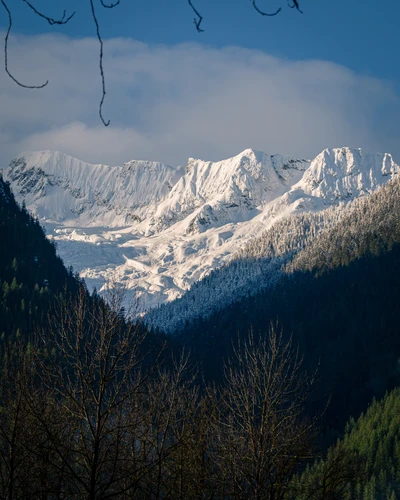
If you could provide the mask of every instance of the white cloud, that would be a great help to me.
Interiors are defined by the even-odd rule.
[[[0,159],[4,162],[21,150],[56,149],[88,161],[115,164],[134,158],[161,160],[171,164],[183,163],[188,156],[215,159],[230,156],[249,146],[272,153],[280,152],[305,157],[313,157],[324,148],[344,145],[391,152],[400,160],[397,126],[400,115],[400,100],[388,83],[359,75],[341,66],[323,61],[288,61],[259,52],[232,47],[217,49],[196,45],[150,46],[128,39],[106,40],[104,65],[106,70],[107,94],[103,113],[106,119],[111,118],[111,125],[105,129],[99,121],[98,108],[101,92],[98,70],[98,45],[95,39],[70,39],[64,36],[13,37],[10,49],[10,69],[24,82],[37,84],[48,78],[51,83],[43,90],[27,90],[18,87],[0,71]]]

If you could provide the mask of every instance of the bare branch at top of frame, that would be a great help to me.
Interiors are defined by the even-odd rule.
[[[120,0],[117,0],[115,3],[107,4],[103,1],[105,0],[100,0],[101,5],[105,8],[111,9],[115,7],[120,4]]]
[[[251,1],[254,8],[257,12],[263,16],[267,16],[270,17],[275,16],[281,12],[281,7],[279,7],[276,11],[272,13],[268,13],[263,11],[257,6],[256,1],[257,0],[249,0]]]
[[[198,32],[204,32],[204,31],[200,26],[202,22],[203,18],[202,16],[197,10],[194,6],[191,0],[188,0],[188,2],[190,6],[196,15],[198,19],[194,18],[194,23]]]
[[[98,20],[95,12],[93,0],[89,0],[91,8],[92,15],[96,28],[97,37],[99,41],[100,45],[99,65],[102,85],[102,97],[99,106],[99,115],[102,122],[106,128],[110,124],[110,120],[105,121],[102,114],[102,108],[104,101],[106,93],[105,86],[105,80],[103,66],[103,41],[101,36],[100,31]],[[103,6],[103,1],[102,4]]]
[[[69,17],[66,18],[66,11],[65,9],[61,19],[57,20],[50,17],[37,10],[28,0],[23,0],[24,3],[29,6],[32,11],[37,15],[48,21],[49,25],[61,25],[66,24],[72,19],[75,14],[75,10]]]
[[[5,0],[0,0],[0,1],[4,8],[7,13],[9,21],[7,30],[4,41],[4,48],[5,66],[5,70],[7,74],[15,83],[21,87],[31,89],[40,89],[44,87],[48,84],[48,79],[44,84],[40,85],[27,85],[22,83],[14,77],[11,73],[8,68],[8,41],[12,26],[12,16],[7,4],[6,4]]]
[[[300,8],[298,0],[292,0],[293,4],[290,4],[290,1],[288,0],[288,5],[290,8],[294,8],[302,14],[303,14],[303,12]]]

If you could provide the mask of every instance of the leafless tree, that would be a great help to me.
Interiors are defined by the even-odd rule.
[[[51,467],[50,463],[57,464],[57,456],[50,457],[53,452],[47,436],[38,425],[36,415],[40,414],[47,422],[49,428],[58,424],[55,420],[47,417],[54,414],[53,400],[43,397],[43,392],[35,382],[34,353],[30,347],[19,343],[8,345],[6,352],[2,352],[2,368],[0,384],[0,497],[9,499],[36,498],[46,498],[50,493],[56,496],[60,489],[63,466]]]
[[[225,369],[225,388],[222,393],[220,412],[216,425],[214,458],[218,469],[224,498],[280,500],[286,498],[291,479],[300,465],[311,458],[312,445],[311,436],[316,420],[307,420],[304,415],[305,404],[315,378],[305,376],[302,371],[302,361],[292,346],[292,340],[285,342],[282,333],[272,326],[268,338],[256,340],[251,333],[247,342],[239,344],[234,353],[234,357]]]
[[[181,359],[169,369],[161,369],[150,379],[145,392],[140,400],[135,403],[139,406],[142,417],[140,433],[134,435],[137,451],[145,456],[145,461],[149,464],[148,473],[142,482],[142,491],[145,498],[157,499],[177,499],[192,498],[188,493],[188,474],[195,474],[190,463],[191,448],[194,440],[194,424],[200,403],[200,395],[194,377],[189,375],[189,357],[182,355]]]
[[[24,393],[21,386],[24,382],[25,367],[18,348],[16,353],[11,349],[3,355],[3,362],[0,385],[0,497],[10,499],[19,498],[25,489],[26,485],[24,477],[31,464],[29,455],[25,452],[28,437],[26,431],[29,418],[24,403]]]
[[[52,402],[52,414],[35,412],[36,393],[31,400],[32,409],[42,433],[50,444],[52,454],[49,459],[56,475],[62,476],[62,492],[69,497],[96,499],[118,498],[169,499],[204,498],[206,488],[204,439],[200,441],[205,422],[209,422],[194,374],[190,374],[188,356],[182,355],[179,360],[168,367],[163,367],[158,353],[151,358],[144,347],[147,333],[121,316],[125,293],[119,289],[111,288],[106,302],[91,299],[83,288],[77,298],[66,301],[61,297],[50,316],[46,329],[40,337],[41,352],[37,356],[36,372],[46,399]]]
[[[303,374],[301,357],[273,326],[267,339],[257,339],[251,334],[246,342],[237,344],[233,357],[226,367],[224,384],[220,390],[206,388],[202,391],[191,369],[188,356],[183,354],[177,362],[163,368],[159,355],[150,356],[145,347],[146,333],[136,325],[125,320],[123,313],[124,294],[122,289],[110,289],[107,302],[97,297],[90,297],[83,286],[78,295],[71,298],[59,297],[33,349],[24,347],[12,361],[6,359],[0,386],[0,495],[6,499],[28,498],[149,499],[256,499],[287,500],[293,492],[293,478],[300,466],[312,458],[312,434],[317,420],[304,418],[305,403],[315,380]],[[298,491],[313,500],[338,492],[345,482],[337,479],[339,469],[344,479],[350,463],[334,455],[322,472],[319,484],[297,482]]]
[[[46,331],[40,336],[42,351],[37,362],[37,371],[44,389],[54,400],[57,410],[58,425],[55,431],[48,418],[36,413],[37,419],[53,445],[53,449],[65,469],[64,480],[67,495],[90,498],[112,498],[130,491],[134,486],[133,482],[127,482],[121,471],[128,469],[127,462],[132,466],[126,446],[126,436],[131,430],[132,423],[126,419],[135,398],[140,397],[150,372],[143,369],[144,362],[143,343],[146,335],[138,326],[124,320],[121,314],[124,297],[123,291],[114,288],[110,293],[108,302],[91,299],[83,287],[78,297],[67,300],[61,298],[50,315]]]
[[[99,107],[99,116],[102,123],[106,127],[110,124],[110,120],[105,120],[103,116],[103,106],[106,94],[106,84],[103,63],[103,49],[104,45],[96,10],[96,0],[86,0],[89,2],[91,15],[99,45],[99,70],[101,81],[102,92]],[[0,0],[0,2],[8,18],[8,26],[4,40],[4,57],[5,71],[10,78],[18,85],[27,89],[41,89],[47,86],[49,82],[48,80],[39,84],[29,84],[23,83],[13,75],[9,68],[8,53],[9,38],[13,24],[12,12],[8,4],[8,0]],[[71,21],[74,17],[75,11],[68,14],[66,8],[63,12],[63,14],[59,19],[55,19],[47,15],[38,9],[28,0],[22,0],[29,9],[36,15],[51,25],[64,25]],[[187,0],[189,6],[192,10],[195,16],[193,21],[196,28],[197,32],[201,33],[205,31],[201,26],[204,18],[194,4],[192,0]],[[272,12],[268,12],[263,8],[259,6],[257,0],[250,0],[255,11],[262,16],[275,16],[281,12],[281,6]],[[120,4],[120,0],[113,2],[107,3],[103,0],[98,0],[98,6],[107,9],[112,9]],[[295,9],[302,14],[298,0],[287,0],[288,7]]]

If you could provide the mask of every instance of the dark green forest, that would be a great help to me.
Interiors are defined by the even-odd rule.
[[[378,401],[374,400],[366,412],[361,415],[357,420],[352,419],[347,423],[344,436],[333,446],[329,450],[325,458],[318,460],[311,466],[307,467],[306,471],[295,479],[298,500],[322,498],[334,498],[346,500],[391,500],[399,498],[400,460],[400,392],[398,388],[386,394],[383,399]]]
[[[394,180],[367,198],[361,199],[353,210],[334,226],[318,236],[288,264],[275,285],[259,291],[219,311],[206,320],[198,319],[187,325],[181,336],[201,361],[206,378],[215,379],[221,375],[221,356],[228,355],[232,348],[232,340],[246,336],[249,330],[265,335],[271,323],[278,323],[287,337],[293,336],[304,358],[305,368],[311,369],[319,364],[319,381],[312,404],[319,410],[329,401],[324,417],[328,442],[340,433],[349,417],[356,417],[367,408],[373,397],[380,398],[389,390],[400,384],[400,338],[399,334],[400,314],[400,207],[399,182]]]
[[[43,321],[51,301],[51,297],[66,290],[73,292],[83,284],[78,278],[73,275],[72,270],[67,271],[62,261],[56,254],[55,245],[45,237],[44,232],[37,219],[31,216],[25,208],[17,205],[8,185],[0,179],[0,332],[0,340],[3,345],[18,338],[29,339],[33,331],[33,326]]]
[[[206,322],[198,321],[189,331],[191,337],[186,339],[201,363],[207,377],[213,379],[221,375],[221,356],[231,351],[233,339],[246,336],[250,328],[263,335],[268,331],[270,322],[277,320],[285,333],[293,336],[305,358],[305,365],[310,368],[320,364],[319,381],[315,404],[320,406],[330,399],[325,418],[333,430],[341,430],[349,416],[357,416],[364,410],[373,397],[383,397],[385,391],[394,387],[400,383],[399,360],[400,356],[399,315],[400,287],[400,247],[396,245],[391,252],[377,257],[364,257],[354,262],[351,266],[339,267],[316,278],[312,272],[297,272],[289,276],[273,289],[242,301],[217,314]]]
[[[397,205],[375,202],[374,223],[363,224],[371,214],[363,207],[364,219],[343,220],[324,234],[293,261],[276,285],[236,302],[205,321],[197,320],[177,337],[153,333],[125,317],[124,290],[112,287],[104,298],[89,293],[83,281],[67,270],[37,220],[16,203],[8,185],[0,180],[0,499],[107,499],[294,499],[393,500],[400,497],[400,416],[400,343],[398,334],[400,289],[400,244]]]

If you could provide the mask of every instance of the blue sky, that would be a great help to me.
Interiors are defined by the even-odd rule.
[[[103,9],[96,3],[105,44],[105,65],[108,93],[104,113],[112,122],[107,133],[99,126],[95,103],[101,89],[95,66],[97,45],[87,0],[36,0],[35,7],[56,18],[66,6],[77,13],[67,26],[52,27],[32,13],[24,3],[9,0],[15,36],[10,39],[10,67],[16,75],[23,75],[28,84],[49,78],[52,87],[37,91],[14,89],[0,74],[0,104],[12,102],[14,107],[6,111],[7,121],[0,119],[0,140],[6,155],[13,155],[21,148],[60,149],[90,161],[115,163],[141,156],[181,164],[187,155],[213,159],[232,155],[247,147],[311,157],[324,148],[345,145],[390,151],[400,161],[397,124],[400,117],[400,57],[396,48],[400,46],[400,4],[394,0],[377,1],[367,0],[300,0],[303,15],[287,7],[286,1],[257,0],[258,7],[272,11],[282,5],[282,13],[269,19],[258,15],[249,0],[192,0],[203,16],[204,33],[197,33],[193,24],[193,13],[185,0],[124,0],[113,10]],[[0,31],[6,28],[6,15],[0,10]]]
[[[300,14],[280,0],[271,1],[259,0],[257,4],[261,9],[272,11],[282,5],[282,11],[278,16],[271,18],[262,17],[253,9],[250,0],[194,0],[194,4],[203,16],[204,33],[198,35],[192,23],[193,14],[186,0],[121,0],[121,4],[112,10],[97,8],[104,38],[129,37],[148,43],[165,44],[176,44],[184,42],[196,42],[218,47],[230,45],[262,50],[271,54],[296,59],[323,59],[338,63],[363,73],[390,79],[400,79],[400,60],[397,60],[396,47],[400,47],[400,3],[394,0],[300,0],[304,15]],[[75,18],[66,26],[52,27],[37,17],[20,1],[14,11],[14,28],[17,33],[34,34],[56,31],[79,37],[95,35],[90,17],[89,2],[81,0],[36,0],[34,5],[39,9],[57,18],[68,4],[67,12],[76,11]],[[6,26],[4,14],[0,18],[2,28]]]

